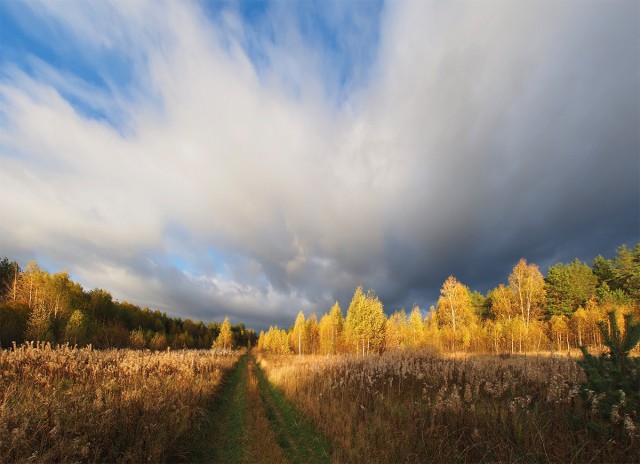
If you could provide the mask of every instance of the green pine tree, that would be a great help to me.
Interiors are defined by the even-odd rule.
[[[634,323],[631,315],[625,315],[625,328],[624,332],[619,328],[615,312],[611,311],[609,315],[609,327],[604,323],[599,324],[605,343],[609,350],[598,357],[591,355],[585,347],[581,347],[584,357],[579,363],[583,368],[587,377],[587,382],[583,386],[583,397],[591,403],[591,409],[595,414],[595,419],[586,424],[592,429],[608,436],[615,434],[624,434],[623,430],[629,435],[640,430],[640,358],[630,356],[630,351],[640,342],[640,323]]]

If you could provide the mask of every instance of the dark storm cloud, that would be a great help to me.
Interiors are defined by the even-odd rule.
[[[355,25],[374,41],[364,61],[351,65],[343,60],[367,48],[352,30],[346,43],[327,51],[322,35],[309,40],[295,16],[280,7],[263,12],[261,27],[269,31],[268,41],[233,11],[221,10],[211,23],[196,4],[170,2],[161,10],[153,3],[109,3],[81,7],[73,15],[51,3],[39,16],[67,31],[68,40],[83,38],[77,52],[92,55],[116,50],[134,63],[130,89],[105,88],[89,83],[65,85],[71,78],[52,63],[39,62],[28,75],[19,64],[7,68],[0,85],[1,141],[0,194],[3,217],[0,254],[26,261],[35,257],[55,270],[64,266],[87,287],[106,287],[118,298],[198,319],[221,320],[225,315],[253,327],[289,326],[298,311],[325,313],[337,299],[345,310],[356,285],[377,289],[388,311],[417,304],[424,308],[436,302],[441,283],[452,273],[470,287],[484,292],[505,280],[520,257],[545,267],[577,257],[589,261],[598,253],[611,254],[617,245],[637,241],[640,234],[639,43],[638,2],[391,2],[369,20],[367,7],[330,13],[332,27]],[[78,104],[125,116],[131,127],[124,135],[107,121],[78,110]],[[336,76],[355,68],[343,88]],[[340,68],[331,71],[332,58]]]

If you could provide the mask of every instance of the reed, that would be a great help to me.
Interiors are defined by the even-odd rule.
[[[258,361],[271,381],[313,420],[333,443],[332,457],[335,462],[541,462],[631,462],[637,460],[640,450],[637,438],[631,437],[618,441],[606,440],[591,432],[576,419],[588,417],[591,407],[578,394],[585,379],[583,371],[572,358],[555,356],[537,357],[512,356],[505,359],[494,356],[469,357],[463,360],[442,357],[434,352],[402,352],[367,357],[345,356],[323,356],[261,355]]]
[[[205,408],[227,372],[237,361],[239,353],[228,350],[184,350],[159,352],[128,350],[97,350],[29,343],[9,350],[0,350],[0,462],[160,462],[179,459],[188,451],[188,437],[198,427]]]

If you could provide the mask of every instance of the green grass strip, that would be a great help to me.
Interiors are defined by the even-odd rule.
[[[330,447],[327,439],[319,434],[315,426],[306,419],[301,412],[285,399],[282,393],[269,382],[264,373],[256,363],[255,373],[258,379],[261,392],[267,412],[267,416],[272,423],[280,444],[290,460],[295,463],[330,463],[329,451]]]
[[[188,458],[188,462],[206,463],[217,463],[234,464],[242,462],[244,444],[242,440],[247,416],[247,358],[244,354],[225,380],[220,392],[212,402],[211,406],[207,409],[202,432],[194,445]]]

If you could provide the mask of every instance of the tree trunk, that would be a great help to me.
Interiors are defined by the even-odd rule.
[[[331,354],[335,354],[335,327],[332,327],[332,331],[331,346]]]
[[[13,300],[15,303],[17,296],[17,262],[14,262],[14,277],[13,296]]]
[[[519,353],[522,353],[522,330],[520,327],[519,332]]]

